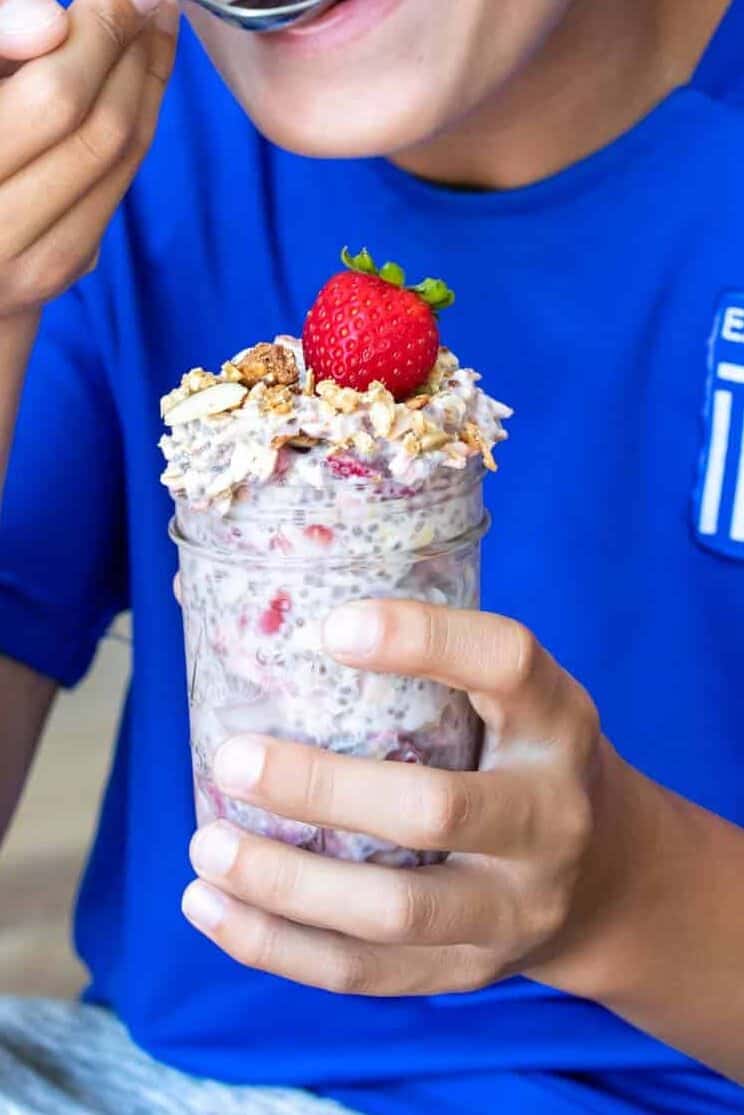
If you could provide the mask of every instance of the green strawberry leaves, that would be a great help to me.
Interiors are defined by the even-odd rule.
[[[369,251],[365,248],[356,256],[351,256],[349,248],[345,247],[341,254],[341,258],[346,267],[352,270],[363,274],[378,275],[378,270],[374,261]]]
[[[405,282],[406,276],[404,270],[397,264],[393,262],[386,262],[379,271],[379,277],[397,287],[401,288],[405,286]]]
[[[347,268],[358,273],[376,276],[400,289],[404,288],[418,294],[430,307],[433,313],[437,314],[455,303],[455,294],[442,279],[427,278],[415,285],[406,286],[406,273],[397,263],[389,261],[378,269],[370,252],[365,248],[356,255],[352,256],[348,247],[345,247],[341,254],[342,261]]]
[[[443,280],[427,278],[415,286],[408,288],[419,294],[430,306],[435,314],[449,307],[455,302],[455,294]]]

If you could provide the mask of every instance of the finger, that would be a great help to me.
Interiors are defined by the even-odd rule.
[[[83,274],[89,266],[92,247],[100,241],[113,213],[130,184],[143,157],[150,146],[156,127],[164,90],[172,68],[175,47],[174,28],[172,24],[169,30],[161,28],[148,32],[149,58],[147,74],[141,100],[137,126],[130,150],[120,164],[100,182],[49,231],[17,259],[14,267],[3,269],[0,276],[4,281],[0,296],[0,302],[20,308],[46,301]]]
[[[298,848],[247,834],[222,820],[199,829],[191,842],[191,863],[202,878],[249,905],[302,924],[334,930],[345,935],[370,942],[429,945],[452,944],[486,944],[499,927],[498,889],[484,864],[459,861],[437,867],[394,871],[382,866],[346,862],[324,857]]]
[[[60,45],[67,35],[68,21],[66,12],[53,0],[0,0],[0,68],[1,75],[3,62],[18,62],[40,56]]]
[[[413,601],[369,600],[346,604],[333,611],[324,624],[324,645],[327,652],[340,661],[350,665],[387,672],[428,677],[462,690],[488,691],[495,688],[509,691],[531,680],[541,669],[549,658],[529,630],[514,620],[494,614],[460,610]]]
[[[4,222],[0,227],[0,259],[11,260],[35,242],[85,196],[91,187],[124,158],[134,136],[145,79],[147,60],[146,44],[140,40],[129,48],[111,74],[92,112],[74,134],[0,185],[0,212],[23,214],[23,220]]]
[[[47,56],[30,61],[5,83],[0,93],[0,134],[3,138],[0,154],[0,180],[5,179],[77,129],[93,107],[109,74],[142,30],[149,16],[157,5],[157,0],[136,0],[141,8],[135,6],[134,0],[77,0],[67,13],[69,33],[63,46]],[[24,120],[24,127],[17,126],[19,120]]]
[[[316,747],[258,736],[240,736],[219,748],[214,761],[214,780],[224,793],[300,822],[364,833],[405,847],[422,850],[477,852],[514,857],[533,846],[536,836],[543,828],[535,822],[555,805],[561,783],[549,763],[506,766],[487,772],[452,772],[406,763],[384,762],[331,753]]]
[[[191,923],[241,964],[327,991],[345,994],[384,996],[432,994],[472,990],[492,981],[491,961],[485,951],[468,946],[431,947],[397,946],[375,946],[324,929],[302,926],[245,905],[198,880],[188,887],[183,897],[183,912]]]
[[[524,625],[500,615],[454,609],[411,601],[371,600],[344,605],[331,613],[324,626],[324,649],[341,663],[381,672],[427,677],[471,694],[488,694],[519,708],[516,724],[520,734],[541,739],[555,729],[558,708],[575,685]]]

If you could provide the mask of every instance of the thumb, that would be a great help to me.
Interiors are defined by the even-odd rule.
[[[0,0],[0,67],[3,60],[17,62],[31,59],[46,53],[60,44],[66,38],[68,25],[66,12],[53,0]]]

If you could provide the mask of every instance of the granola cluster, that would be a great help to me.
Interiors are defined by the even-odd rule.
[[[162,415],[171,432],[160,441],[168,465],[162,479],[173,495],[199,506],[218,504],[225,509],[241,485],[296,475],[299,482],[323,483],[323,464],[334,458],[358,460],[366,477],[391,478],[407,484],[420,483],[439,467],[461,469],[477,454],[487,469],[496,470],[492,447],[507,436],[500,422],[511,415],[510,409],[491,399],[476,385],[479,378],[474,371],[461,368],[455,356],[443,347],[428,381],[411,397],[399,403],[381,383],[374,382],[363,393],[326,379],[316,383],[312,370],[305,367],[299,340],[281,336],[272,344],[262,343],[241,352],[224,364],[218,376],[198,367],[185,374],[180,385],[161,400]]]

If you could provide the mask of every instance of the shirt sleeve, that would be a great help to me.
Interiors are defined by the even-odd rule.
[[[69,687],[77,683],[89,668],[98,642],[115,615],[127,607],[127,569],[123,471],[119,422],[100,359],[96,354],[80,289],[73,289],[46,309],[27,373],[0,514],[0,652]]]

